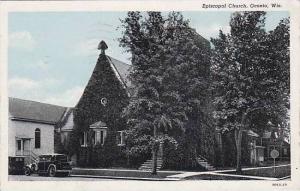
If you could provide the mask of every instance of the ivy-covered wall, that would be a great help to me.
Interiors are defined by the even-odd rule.
[[[120,147],[116,145],[116,134],[118,130],[122,130],[126,128],[126,121],[122,117],[122,111],[127,106],[130,99],[122,83],[115,74],[110,64],[110,61],[105,54],[100,54],[96,66],[80,100],[74,109],[74,129],[70,136],[68,145],[72,145],[72,148],[68,147],[69,154],[77,154],[77,164],[80,166],[101,167],[122,166],[136,167],[151,157],[151,153],[140,156],[127,156],[126,147]],[[183,136],[178,136],[179,148],[166,148],[164,151],[165,167],[171,169],[192,169],[199,168],[195,160],[197,155],[201,155],[214,162],[214,132],[213,128],[201,126],[202,122],[196,119],[191,119],[186,123],[187,129]],[[106,122],[107,126],[107,136],[104,145],[93,145],[91,137],[93,133],[89,126],[98,121]],[[88,143],[87,147],[81,147],[80,142],[80,134],[84,132],[88,132]],[[100,100],[104,98],[108,101],[105,105]]]
[[[128,96],[126,90],[123,86],[122,82],[118,79],[114,72],[106,55],[104,54],[100,54],[98,60],[91,77],[86,87],[82,96],[74,110],[74,133],[72,134],[74,143],[73,145],[77,145],[76,151],[78,155],[78,164],[84,164],[90,166],[102,166],[94,162],[95,156],[91,156],[97,153],[105,153],[105,157],[113,164],[117,158],[113,157],[118,154],[118,149],[113,149],[116,145],[116,131],[125,129],[126,125],[125,121],[122,117],[122,112],[128,103]],[[89,132],[89,125],[99,121],[105,122],[107,125],[107,135],[104,146],[96,146],[91,143],[91,133],[88,133],[88,144],[87,148],[82,148],[79,143],[81,132]],[[106,104],[100,100],[107,99]],[[111,148],[105,149],[108,145]]]

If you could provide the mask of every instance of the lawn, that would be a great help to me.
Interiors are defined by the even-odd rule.
[[[265,168],[256,169],[248,170],[243,170],[241,174],[240,175],[258,176],[265,177],[269,177],[280,178],[288,176],[292,175],[291,174],[291,167],[289,164],[288,166],[284,166],[278,167],[275,168],[275,172],[274,174],[274,169],[273,167]],[[236,174],[238,173],[234,171],[230,171],[223,174]]]

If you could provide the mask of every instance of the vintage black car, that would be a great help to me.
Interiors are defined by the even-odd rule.
[[[15,157],[10,157],[8,158],[9,160],[8,170],[9,174],[22,174],[25,172],[23,171],[25,158],[23,157],[17,156]]]
[[[29,176],[33,173],[37,173],[41,175],[45,174],[50,176],[53,177],[60,174],[60,175],[69,176],[72,169],[72,168],[69,161],[67,156],[62,154],[46,154],[44,155],[40,155],[35,163],[30,164],[25,166],[24,171],[25,175]]]

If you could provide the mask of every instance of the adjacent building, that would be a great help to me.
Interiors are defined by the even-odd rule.
[[[28,162],[33,159],[38,155],[48,153],[54,153],[54,134],[55,126],[61,119],[67,108],[59,106],[32,101],[15,98],[9,98],[9,102],[8,141],[8,148],[9,156],[21,156],[25,157],[25,161]]]

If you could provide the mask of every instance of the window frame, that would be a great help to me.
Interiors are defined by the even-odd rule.
[[[118,135],[116,135],[120,137],[120,143],[117,136],[116,138],[117,138],[116,142],[117,140],[117,146],[124,146],[125,144],[124,131],[120,130],[122,131],[117,131]]]
[[[85,131],[83,132],[81,133],[83,133],[83,137],[81,135],[80,139],[80,143],[81,147],[87,147],[87,132]],[[83,140],[81,139],[83,138]]]
[[[19,139],[17,141],[17,151],[21,151],[22,149],[22,142],[21,141],[23,140]],[[20,145],[20,149],[19,147]],[[19,145],[19,143],[20,143],[20,144]]]
[[[36,149],[40,149],[41,147],[41,132],[40,128],[36,128],[34,134],[35,144],[34,148]]]
[[[104,135],[104,130],[100,130],[100,144],[103,145],[104,145],[104,138],[105,140]]]
[[[97,129],[93,130],[94,132],[94,144],[95,146],[98,142],[100,145],[104,145],[106,137],[106,129]]]

